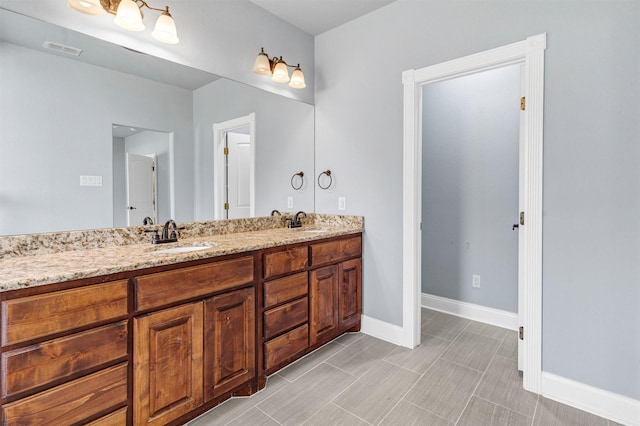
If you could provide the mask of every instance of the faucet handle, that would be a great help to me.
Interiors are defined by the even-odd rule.
[[[144,230],[145,233],[149,233],[153,232],[152,240],[152,244],[157,244],[158,240],[159,240],[158,229],[155,229],[149,228]]]

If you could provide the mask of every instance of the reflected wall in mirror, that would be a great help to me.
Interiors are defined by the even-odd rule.
[[[126,125],[117,125],[113,124],[113,218],[115,227],[136,226],[146,224],[150,221],[156,224],[163,223],[174,216],[174,208],[173,197],[170,190],[173,185],[172,177],[173,164],[172,157],[173,133],[155,131]]]
[[[123,226],[123,217],[122,176],[113,172],[123,165],[114,159],[113,123],[119,123],[171,134],[170,158],[174,161],[167,177],[158,176],[158,221],[164,221],[166,212],[179,222],[214,219],[215,208],[213,124],[251,113],[255,113],[255,215],[267,215],[272,209],[313,211],[313,184],[296,191],[289,185],[290,176],[301,169],[313,176],[313,106],[159,59],[129,51],[106,42],[0,9],[0,183],[0,235],[8,235]],[[59,52],[51,53],[41,46],[45,40],[82,49],[80,56],[71,58]],[[286,209],[287,197],[294,197],[294,208]],[[87,178],[91,186],[81,185],[83,175]]]

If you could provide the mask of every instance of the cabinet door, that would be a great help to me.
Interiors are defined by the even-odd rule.
[[[340,263],[340,278],[339,303],[339,317],[340,327],[343,331],[359,323],[361,315],[361,259],[354,259]]]
[[[203,308],[202,301],[175,307],[134,319],[134,381],[133,386],[134,425],[146,425],[165,424],[187,413],[203,403],[202,366],[203,336]]]
[[[205,400],[210,400],[254,379],[255,375],[255,301],[253,288],[248,288],[227,293],[205,300],[205,364],[204,368]]]
[[[310,326],[310,345],[312,346],[317,343],[330,339],[335,336],[338,331],[339,318],[338,311],[338,265],[331,265],[310,272],[310,309],[311,313]]]

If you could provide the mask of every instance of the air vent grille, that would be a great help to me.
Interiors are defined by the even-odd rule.
[[[74,56],[79,56],[83,50],[81,49],[70,46],[63,45],[55,42],[45,41],[43,45],[44,48],[56,51],[62,53]]]

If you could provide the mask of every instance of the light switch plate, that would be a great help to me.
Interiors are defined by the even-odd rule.
[[[102,185],[102,176],[94,176],[80,175],[80,186],[90,186],[101,187]]]
[[[291,209],[292,207],[293,209],[293,198],[292,196],[288,196],[287,199],[287,208]]]
[[[340,197],[338,197],[338,210],[344,211],[345,209],[346,211],[346,197],[342,196]]]

